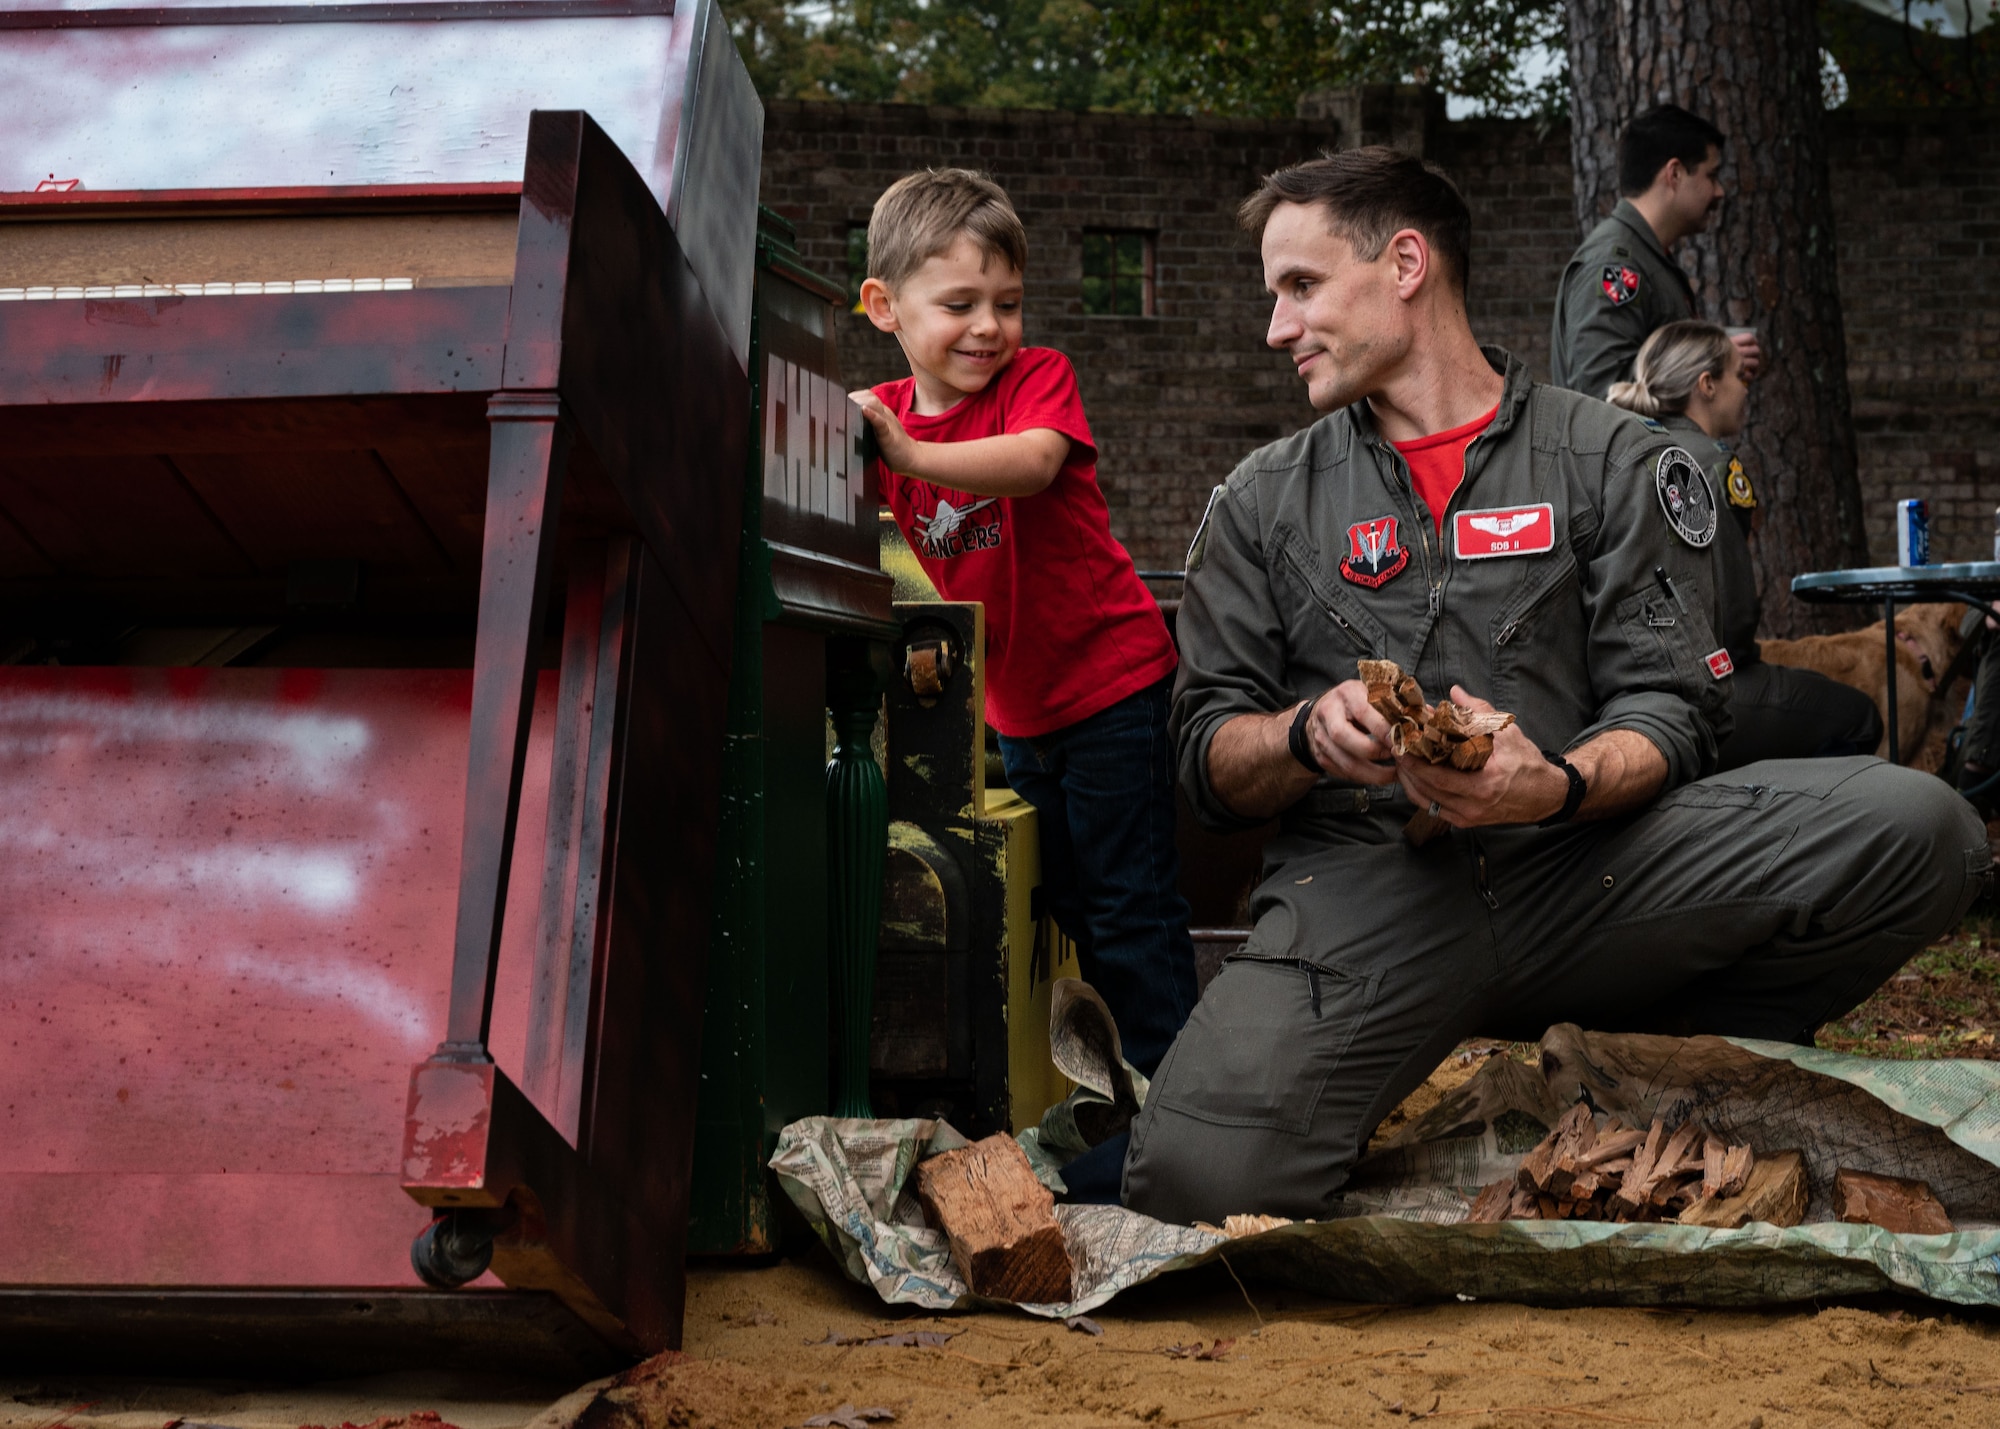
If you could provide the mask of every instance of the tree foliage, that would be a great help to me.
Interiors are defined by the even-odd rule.
[[[1562,58],[1565,10],[1561,0],[1346,0],[1329,4],[1305,0],[1118,0],[1110,14],[1109,55],[1131,79],[1130,106],[1151,111],[1263,115],[1291,114],[1301,96],[1315,90],[1370,82],[1419,82],[1467,100],[1488,113],[1553,115],[1564,110],[1567,84]]]
[[[1847,88],[1846,102],[1861,107],[1934,107],[1989,106],[2000,102],[2000,24],[1991,23],[2000,7],[1994,0],[1952,0],[1949,10],[1986,22],[1975,32],[1962,20],[1949,32],[1935,20],[1922,21],[1914,4],[1904,4],[1905,19],[1882,15],[1845,0],[1823,0],[1818,15],[1823,44],[1838,65]]]
[[[1567,111],[1569,78],[1564,42],[1565,0],[750,0],[730,0],[733,29],[757,87],[764,97],[1234,115],[1284,115],[1312,91],[1371,82],[1425,82],[1485,113],[1557,117]],[[1820,0],[1819,27],[1857,106],[2000,103],[2000,24],[1968,37],[1876,14],[1848,0]],[[2000,0],[1952,0],[1991,13]]]
[[[1248,115],[1288,115],[1310,91],[1367,82],[1422,82],[1496,113],[1559,113],[1563,105],[1562,0],[1346,0],[1329,6],[1308,0],[944,0],[832,0],[810,8],[777,0],[738,0],[732,7],[737,39],[760,90],[767,97]]]
[[[1083,110],[1127,107],[1125,78],[1105,62],[1107,18],[1090,0],[833,0],[818,6],[787,5],[783,0],[738,0],[731,8],[737,41],[759,90],[765,97]]]

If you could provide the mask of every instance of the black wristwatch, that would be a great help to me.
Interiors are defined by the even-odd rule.
[[[1290,752],[1297,762],[1317,775],[1323,775],[1324,771],[1312,755],[1307,735],[1307,728],[1311,714],[1320,696],[1314,696],[1299,707],[1289,728],[1288,741]]]
[[[1562,770],[1568,781],[1568,789],[1563,803],[1558,812],[1538,823],[1537,827],[1546,828],[1566,823],[1574,817],[1584,800],[1588,791],[1584,776],[1560,754],[1544,749],[1542,753],[1548,761]]]

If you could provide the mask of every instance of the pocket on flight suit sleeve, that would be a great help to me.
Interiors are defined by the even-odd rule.
[[[1201,999],[1154,1084],[1153,1097],[1161,1107],[1213,1124],[1305,1134],[1310,1128],[1326,1084],[1339,1065],[1376,996],[1380,976],[1286,958],[1240,954],[1228,960]]]

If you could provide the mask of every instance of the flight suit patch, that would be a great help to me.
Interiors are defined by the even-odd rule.
[[[1226,493],[1226,485],[1217,484],[1212,490],[1186,554],[1184,565],[1184,575],[1188,575],[1200,569],[1205,560],[1206,543],[1210,524],[1217,505]]]
[[[1604,267],[1602,273],[1602,285],[1606,298],[1615,306],[1623,306],[1636,297],[1640,286],[1640,276],[1634,268],[1621,264],[1611,264]]]
[[[1398,517],[1390,515],[1355,523],[1347,529],[1351,552],[1340,561],[1339,570],[1344,579],[1368,589],[1378,589],[1409,566],[1410,548],[1397,542]]]
[[[1732,456],[1730,462],[1725,482],[1728,501],[1733,508],[1752,511],[1757,505],[1754,489],[1739,459]]]
[[[1713,679],[1720,680],[1733,673],[1733,662],[1726,648],[1715,651],[1704,657],[1704,661]]]
[[[1553,549],[1555,537],[1552,505],[1543,503],[1523,508],[1499,508],[1458,512],[1454,518],[1454,549],[1459,559],[1470,560],[1545,553]]]
[[[1706,548],[1714,540],[1718,521],[1717,507],[1707,477],[1691,454],[1678,446],[1666,448],[1661,454],[1656,467],[1656,489],[1661,507],[1676,535],[1693,548]]]

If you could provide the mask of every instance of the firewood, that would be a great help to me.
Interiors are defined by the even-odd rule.
[[[1507,1215],[1507,1219],[1540,1219],[1539,1207],[1534,1193],[1523,1188],[1516,1186],[1513,1191]]]
[[[970,1146],[931,1157],[916,1166],[916,1192],[928,1222],[946,1235],[952,1260],[973,1293],[995,1299],[1031,1303],[1067,1302],[1072,1296],[1073,1266],[1054,1216],[1052,1195],[1035,1177],[1023,1151],[1011,1136],[998,1132]]]
[[[1621,1186],[1612,1198],[1617,1208],[1634,1213],[1644,1204],[1651,1191],[1647,1181],[1659,1158],[1665,1133],[1662,1123],[1656,1119],[1648,1131],[1645,1140],[1634,1152],[1632,1166],[1624,1173]]]
[[[1581,1169],[1604,1169],[1607,1163],[1623,1159],[1629,1163],[1630,1153],[1644,1142],[1647,1133],[1636,1129],[1621,1129],[1601,1134],[1588,1151],[1579,1158],[1578,1164]]]
[[[1717,1199],[1702,1198],[1679,1215],[1679,1223],[1727,1229],[1739,1228],[1754,1221],[1782,1227],[1797,1225],[1803,1217],[1809,1195],[1802,1155],[1793,1149],[1758,1157],[1741,1193]]]
[[[1594,1118],[1587,1104],[1579,1102],[1560,1118],[1553,1134],[1553,1152],[1547,1178],[1542,1187],[1557,1196],[1568,1196],[1579,1169],[1578,1160],[1594,1146],[1597,1132]]]
[[[1844,1223],[1869,1223],[1897,1233],[1923,1235],[1948,1234],[1956,1230],[1949,1216],[1926,1182],[1839,1168],[1836,1173],[1833,1191],[1837,1218]]]
[[[1552,1132],[1525,1155],[1516,1173],[1516,1184],[1525,1190],[1534,1191],[1546,1189],[1549,1177],[1552,1171],[1555,1152],[1556,1134]]]
[[[1485,1186],[1473,1203],[1467,1218],[1470,1223],[1496,1223],[1507,1219],[1516,1188],[1512,1181],[1497,1181]]]
[[[1739,1194],[1747,1184],[1754,1169],[1756,1159],[1750,1147],[1746,1145],[1728,1147],[1725,1157],[1722,1180],[1715,1193],[1718,1199]]]

